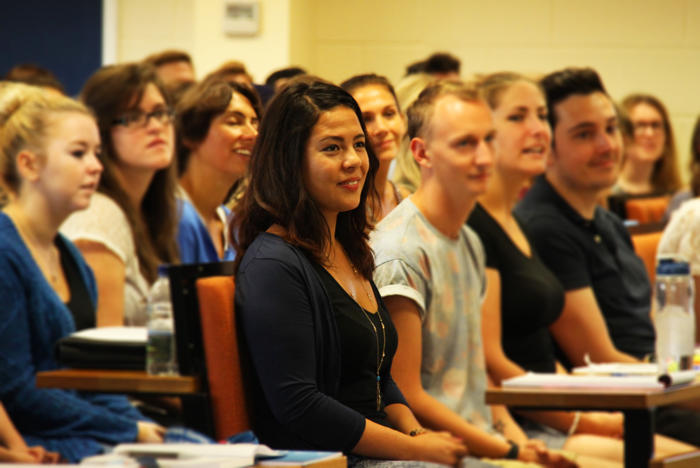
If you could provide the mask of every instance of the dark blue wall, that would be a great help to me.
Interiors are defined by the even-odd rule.
[[[68,94],[73,95],[77,94],[85,81],[101,64],[102,0],[0,0],[0,61],[0,76],[4,75],[12,66],[22,63],[35,63],[52,71],[65,87]]]

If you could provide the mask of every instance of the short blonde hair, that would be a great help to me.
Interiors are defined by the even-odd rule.
[[[50,124],[50,117],[56,112],[77,112],[92,116],[88,109],[82,104],[75,100],[68,97],[47,92],[39,87],[17,83],[3,83],[0,87],[0,174],[2,182],[6,189],[15,192],[19,189],[20,181],[15,162],[17,156],[21,151],[29,149],[35,152],[42,158],[46,143],[47,129]]]
[[[408,135],[410,139],[418,137],[424,137],[429,133],[430,123],[437,101],[444,96],[453,96],[465,102],[479,102],[483,100],[474,84],[457,81],[439,81],[427,86],[420,94],[414,103],[407,109],[408,127]]]
[[[484,99],[492,110],[496,109],[501,103],[501,99],[504,92],[510,88],[514,84],[522,82],[530,83],[538,89],[545,99],[545,94],[539,82],[525,75],[515,72],[503,71],[480,76],[477,79],[476,86]]]

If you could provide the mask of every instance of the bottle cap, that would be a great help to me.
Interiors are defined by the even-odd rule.
[[[657,267],[656,271],[657,275],[690,275],[690,264],[686,261],[680,260],[672,258],[660,258]]]

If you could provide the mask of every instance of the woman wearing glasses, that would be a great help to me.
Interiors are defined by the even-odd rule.
[[[652,95],[642,94],[635,94],[626,97],[621,104],[622,109],[626,112],[633,126],[633,139],[627,147],[625,153],[625,159],[617,182],[613,189],[613,194],[624,194],[637,195],[674,193],[682,186],[677,166],[677,157],[674,137],[667,110],[660,100]]]
[[[100,298],[97,314],[97,325],[144,325],[146,321],[146,301],[149,284],[156,280],[158,264],[177,261],[175,191],[175,169],[172,164],[174,144],[173,116],[162,85],[149,65],[133,63],[103,67],[88,80],[81,93],[81,99],[96,115],[103,147],[100,159],[104,167],[101,184],[88,209],[70,217],[61,228],[62,232],[74,241],[95,273]]]

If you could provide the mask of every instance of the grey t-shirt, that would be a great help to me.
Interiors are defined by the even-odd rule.
[[[484,252],[478,236],[465,224],[456,240],[440,233],[420,212],[410,198],[403,201],[379,223],[370,240],[376,256],[374,279],[382,297],[399,295],[413,300],[420,310],[422,326],[422,349],[421,380],[425,390],[456,413],[481,429],[493,432],[490,411],[484,399],[487,382],[481,335],[481,303],[485,289]]]

